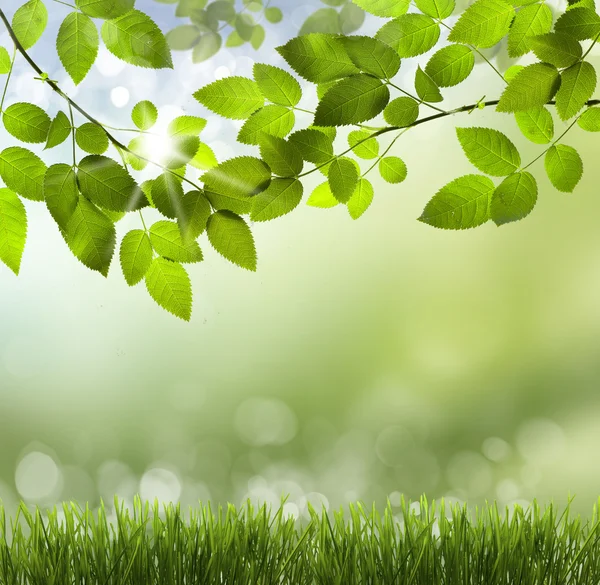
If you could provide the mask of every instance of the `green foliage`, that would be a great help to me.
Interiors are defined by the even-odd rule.
[[[250,229],[242,217],[228,210],[220,210],[211,215],[207,224],[207,233],[209,241],[215,250],[225,258],[235,264],[248,270],[256,271],[257,258],[254,240]]]
[[[600,17],[596,12],[589,8],[585,7],[576,7],[562,14],[555,23],[555,31],[564,33],[571,36],[578,41],[595,38],[600,32]]]
[[[295,117],[293,111],[284,106],[276,105],[267,105],[251,115],[239,131],[238,136],[238,141],[244,144],[258,145],[263,134],[280,138],[284,138],[292,129],[295,123]]]
[[[534,63],[521,70],[509,84],[502,94],[496,109],[500,112],[515,112],[524,111],[543,106],[552,99],[558,90],[561,80],[559,72],[555,66],[548,63]]]
[[[384,111],[384,117],[386,122],[393,126],[404,127],[409,126],[415,122],[419,115],[419,103],[412,98],[403,96],[392,100],[386,107]]]
[[[476,127],[469,128],[456,128],[457,135],[463,149],[469,161],[481,171],[493,176],[505,176],[511,174],[520,166],[521,158],[514,144],[501,132],[493,129]]]
[[[382,177],[386,182],[394,184],[401,183],[406,179],[407,173],[407,166],[401,158],[393,156],[389,156],[381,159],[379,163],[379,170]]]
[[[188,273],[182,265],[162,257],[156,257],[152,262],[146,273],[145,278],[146,287],[151,297],[155,300],[157,304],[176,316],[186,321],[190,321],[192,306],[192,294],[191,283]]]
[[[40,38],[46,28],[48,20],[48,11],[42,0],[30,0],[18,8],[14,14],[12,21],[12,28],[15,35],[25,50],[27,50],[34,46]]]
[[[109,140],[103,128],[95,124],[89,122],[83,124],[77,128],[75,133],[76,141],[79,147],[86,152],[92,154],[103,154],[108,148],[109,144]]]
[[[253,69],[254,77],[260,93],[268,100],[275,104],[292,107],[297,105],[302,96],[301,86],[293,76],[283,69],[269,65],[256,63]]]
[[[508,32],[515,14],[514,8],[502,0],[476,0],[461,16],[450,32],[448,40],[452,42],[469,44],[479,48],[488,48],[493,46],[501,40]]]
[[[197,242],[188,238],[186,242],[183,239],[178,224],[174,222],[166,220],[159,220],[151,226],[149,231],[152,248],[161,256],[169,259],[175,262],[186,263],[195,263],[203,260],[203,256],[200,248]]]
[[[377,39],[366,36],[349,36],[341,39],[347,52],[354,65],[363,72],[384,79],[389,79],[395,76],[399,70],[401,61],[398,52],[385,43]]]
[[[104,2],[97,0],[75,0],[76,5],[82,13],[94,18],[107,19],[113,19],[122,16],[134,8],[135,0],[112,0],[108,2]]]
[[[330,208],[336,206],[340,203],[332,194],[329,183],[327,181],[317,186],[313,191],[307,201],[307,205],[320,208]]]
[[[581,157],[575,149],[569,146],[560,144],[550,146],[546,154],[544,162],[547,174],[554,187],[558,190],[564,192],[572,192],[581,178],[583,171],[583,163]]]
[[[571,36],[565,33],[557,32],[552,33],[543,34],[529,38],[529,44],[533,51],[540,61],[552,64],[556,67],[568,67],[575,64],[582,57],[582,48],[580,43]]]
[[[576,114],[583,108],[585,104],[592,96],[596,87],[597,79],[596,73],[594,68],[589,62],[578,62],[561,72],[561,84],[556,94],[556,108],[559,115],[562,120],[567,120]]]
[[[260,222],[271,220],[291,212],[299,205],[303,195],[303,185],[298,179],[288,178],[275,178],[266,190],[262,192],[253,198],[252,212],[250,216],[252,220]]]
[[[331,163],[328,173],[328,181],[332,195],[341,203],[347,203],[352,196],[356,188],[359,177],[359,171],[355,162],[348,158],[344,157],[339,157]]]
[[[424,102],[434,103],[443,101],[443,97],[438,86],[429,75],[418,66],[415,76],[415,87],[418,97]]]
[[[74,12],[66,16],[60,27],[57,38],[57,47],[58,55],[65,69],[76,85],[83,81],[96,59],[99,46],[99,36],[96,26],[89,17],[82,13]]]
[[[4,111],[3,120],[4,126],[10,134],[22,142],[31,143],[41,143],[46,141],[51,121],[46,112],[38,106],[30,103],[17,103],[10,106]]]
[[[355,3],[366,11],[376,16],[385,17],[395,17],[400,16],[406,13],[410,3],[405,0],[354,0]]]
[[[435,53],[430,59],[426,65],[425,72],[434,82],[439,87],[449,87],[454,86],[462,82],[469,76],[473,69],[475,61],[474,55],[472,51],[469,47],[462,45],[454,44],[442,48]]]
[[[47,207],[50,213],[62,231],[66,232],[69,220],[73,214],[77,206],[79,199],[79,190],[75,172],[70,165],[60,163],[50,166],[47,170],[44,177],[43,190],[43,196]]]
[[[550,142],[554,135],[554,124],[551,112],[545,106],[541,106],[529,110],[516,112],[515,117],[517,123],[524,136],[529,140],[537,144],[546,144]]]
[[[11,69],[11,65],[12,61],[10,56],[8,52],[4,47],[0,46],[0,75],[9,73]]]
[[[392,45],[402,58],[414,57],[427,52],[437,43],[440,33],[440,28],[438,23],[433,20],[430,16],[416,13],[410,13],[399,17],[393,21],[395,39]]]
[[[68,138],[72,131],[69,119],[64,112],[59,111],[49,126],[45,149],[53,148],[63,143]]]
[[[532,46],[532,38],[536,35],[542,35],[549,32],[552,26],[553,17],[551,9],[544,3],[532,4],[524,7],[517,12],[509,31],[507,48],[508,54],[511,58],[519,57],[529,52]]]
[[[20,147],[10,147],[3,150],[0,154],[0,176],[7,187],[19,195],[33,201],[43,201],[43,182],[47,167],[39,157],[27,149]]]
[[[27,233],[27,220],[25,207],[17,195],[9,189],[4,188],[0,188],[0,260],[7,266],[18,276]]]
[[[194,93],[194,97],[204,106],[215,113],[231,119],[246,119],[257,110],[263,107],[265,99],[258,85],[255,81],[243,77],[233,76],[213,82]]]
[[[374,190],[372,185],[366,178],[361,178],[357,184],[353,194],[346,204],[351,218],[355,220],[362,216],[362,215],[372,203],[374,195]]]
[[[589,132],[600,132],[600,108],[596,107],[592,107],[587,109],[577,120],[579,126],[583,129]]]
[[[537,184],[535,178],[529,172],[518,172],[506,177],[496,188],[492,196],[490,211],[492,220],[499,226],[504,224],[522,219],[528,215],[532,210],[537,200]]]
[[[133,286],[141,281],[147,273],[153,260],[153,252],[152,245],[148,236],[144,230],[136,229],[128,232],[124,237],[121,243],[120,250],[120,261],[123,274],[126,281],[129,286]]]
[[[147,100],[144,100],[137,103],[132,110],[131,119],[139,130],[148,130],[154,126],[158,118],[158,111],[155,105],[151,102]]]

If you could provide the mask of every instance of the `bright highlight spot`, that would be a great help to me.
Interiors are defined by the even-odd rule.
[[[114,105],[118,108],[122,108],[126,106],[129,102],[130,98],[130,94],[128,89],[121,86],[119,86],[112,89],[111,94],[111,100]]]
[[[51,497],[58,487],[62,479],[61,473],[55,461],[48,455],[37,451],[33,451],[24,456],[19,463],[16,469],[15,476],[15,483],[18,491],[21,497],[26,500],[41,500]]]
[[[296,415],[282,400],[253,397],[246,400],[237,408],[234,418],[234,426],[239,436],[245,443],[256,446],[269,445],[282,445],[289,442],[297,434],[298,424]]]
[[[564,451],[565,447],[565,441],[564,434],[559,425],[549,419],[539,418],[527,420],[519,427],[516,438],[516,446],[521,456],[528,461],[534,461],[539,464],[544,464],[553,462],[560,458]]]
[[[143,474],[140,483],[140,494],[143,500],[147,500],[153,502],[156,497],[159,503],[163,503],[176,502],[180,498],[182,487],[178,478],[172,471],[162,468],[151,468]]]

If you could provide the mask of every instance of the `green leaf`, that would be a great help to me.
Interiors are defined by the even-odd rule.
[[[251,115],[241,128],[238,134],[237,139],[240,143],[254,145],[260,144],[261,135],[265,134],[281,138],[285,137],[293,129],[295,122],[295,117],[293,111],[284,106],[276,105],[267,105]]]
[[[459,229],[474,228],[490,220],[490,202],[495,186],[491,179],[482,175],[468,174],[455,179],[440,189],[437,193],[427,204],[422,215],[418,219],[422,222],[443,229]]]
[[[36,105],[24,102],[20,102],[12,105],[5,109],[3,117],[4,126],[9,133],[20,141],[28,143],[41,143],[46,141],[51,123],[51,119],[43,109]]]
[[[148,236],[142,229],[136,229],[128,232],[123,238],[120,248],[120,261],[123,274],[126,281],[129,286],[133,286],[141,281],[147,273],[152,263],[152,246]]]
[[[207,229],[208,239],[215,250],[225,258],[238,266],[252,271],[256,271],[257,256],[253,237],[249,227],[239,215],[226,210],[221,210],[212,214],[208,220]]]
[[[596,72],[594,68],[589,62],[583,61],[575,64],[561,72],[561,84],[556,95],[556,108],[559,115],[563,121],[567,120],[579,112],[594,93],[597,82]]]
[[[281,9],[274,7],[269,7],[265,9],[264,14],[268,22],[273,23],[278,23],[282,21],[283,15]]]
[[[545,158],[545,168],[548,176],[551,182],[556,189],[562,192],[572,192],[581,178],[583,171],[583,165],[581,157],[575,149],[566,145],[558,144],[550,147],[546,153]]]
[[[415,87],[418,97],[425,102],[440,102],[444,100],[437,85],[429,75],[422,70],[418,65],[415,76]]]
[[[523,135],[529,140],[537,144],[546,144],[550,142],[554,135],[554,124],[551,112],[545,106],[541,106],[533,109],[515,113],[515,119]]]
[[[183,213],[182,203],[183,197],[183,189],[180,181],[170,173],[166,172],[157,177],[152,183],[151,196],[156,207],[162,215],[172,219],[182,217]]]
[[[178,222],[183,241],[187,242],[195,239],[205,231],[208,219],[212,212],[211,205],[203,192],[195,190],[187,193],[183,196],[182,203],[182,214],[178,218]]]
[[[341,40],[335,36],[322,33],[314,33],[292,39],[287,44],[276,49],[292,68],[301,76],[309,81],[316,83],[331,81],[353,75],[359,72],[347,53]]]
[[[316,108],[314,124],[318,126],[339,126],[355,124],[374,118],[383,111],[390,98],[389,88],[378,79],[366,74],[359,74],[341,80],[326,92]]]
[[[374,191],[371,183],[366,178],[360,178],[353,193],[347,204],[348,211],[352,219],[356,220],[365,212],[372,202],[374,195]]]
[[[548,5],[541,3],[526,6],[517,12],[508,34],[508,51],[509,57],[514,58],[519,57],[529,52],[532,46],[531,40],[533,35],[542,35],[549,32],[552,27],[553,17],[552,12]]]
[[[198,149],[193,159],[188,164],[200,170],[207,170],[215,167],[219,164],[212,149],[207,145],[201,142]]]
[[[109,144],[109,140],[103,128],[93,123],[84,123],[75,130],[76,141],[79,147],[87,153],[96,154],[103,154],[108,148]]]
[[[437,19],[444,19],[450,16],[454,10],[455,6],[455,0],[415,0],[415,4],[418,9],[425,14]]]
[[[146,201],[141,190],[127,170],[112,159],[104,156],[90,155],[81,160],[78,166],[77,176],[81,192],[84,196],[100,207],[115,211],[127,211],[138,210],[146,206]]]
[[[43,191],[44,174],[46,173],[47,167],[39,157],[27,149],[20,147],[10,147],[0,152],[0,176],[8,188],[25,198],[35,201],[42,201],[44,196]]]
[[[170,123],[167,131],[172,136],[188,135],[197,136],[201,133],[206,126],[208,120],[195,116],[184,115],[175,118]]]
[[[181,134],[172,137],[168,155],[163,161],[164,166],[169,169],[177,170],[190,162],[194,157],[200,145],[200,140],[197,136]]]
[[[193,96],[203,105],[210,110],[224,117],[232,119],[245,119],[264,105],[264,98],[256,82],[245,77],[231,76],[214,82],[200,89]]]
[[[490,208],[491,219],[499,226],[504,224],[522,219],[530,213],[535,205],[537,200],[537,184],[535,178],[529,172],[519,172],[506,177],[496,188],[492,196]]]
[[[138,10],[133,10],[115,19],[105,21],[102,26],[101,34],[107,49],[118,58],[134,66],[157,69],[173,67],[170,50],[162,32],[151,18]]]
[[[576,63],[582,57],[582,48],[580,43],[571,36],[565,33],[555,32],[536,36],[529,38],[529,43],[535,54],[541,61],[549,63],[557,67],[568,67]]]
[[[419,103],[412,98],[402,96],[391,101],[384,110],[384,118],[387,123],[393,126],[404,127],[410,126],[412,124],[417,120],[419,113]]]
[[[272,103],[285,106],[296,106],[302,97],[302,90],[300,85],[294,77],[283,69],[270,65],[259,63],[255,63],[253,69],[254,78],[261,94]]]
[[[302,129],[291,134],[289,138],[289,143],[296,147],[305,161],[318,165],[325,163],[333,158],[333,141],[324,133],[315,129]]]
[[[77,185],[75,173],[70,165],[64,164],[56,164],[49,167],[45,174],[43,186],[43,194],[46,205],[51,215],[62,230],[66,231],[68,223],[74,212],[77,206],[79,198],[79,190]]]
[[[66,234],[66,240],[72,252],[86,267],[99,272],[106,277],[110,266],[116,244],[116,231],[112,221],[93,204],[81,195],[75,210],[68,222]]]
[[[520,71],[524,69],[524,66],[520,65],[513,65],[507,68],[503,75],[503,76],[506,81],[510,83],[516,76]]]
[[[284,215],[290,212],[298,206],[303,196],[303,185],[299,180],[288,178],[275,178],[271,183],[268,189],[259,194],[253,198],[253,204],[250,218],[254,221],[268,221]]]
[[[555,31],[567,34],[577,40],[594,39],[600,32],[600,16],[595,12],[589,8],[583,7],[578,7],[567,11],[560,16],[555,24]]]
[[[178,224],[174,222],[165,220],[161,220],[154,223],[150,228],[150,240],[155,251],[160,255],[176,262],[187,263],[196,263],[203,260],[202,252],[197,242],[189,238],[184,242]]]
[[[64,142],[69,136],[71,132],[71,127],[70,120],[63,111],[58,111],[57,115],[52,121],[49,128],[45,149],[52,148]]]
[[[268,166],[261,160],[255,157],[247,156],[242,156],[226,160],[204,174],[201,179],[208,190],[234,198],[243,199],[264,191],[268,186],[271,180],[271,172]]]
[[[166,34],[166,41],[172,51],[184,51],[189,50],[196,46],[200,41],[202,34],[199,28],[192,24],[187,24],[183,25],[177,26]]]
[[[309,197],[306,203],[307,205],[320,208],[332,208],[340,203],[332,194],[329,183],[326,181],[315,188]]]
[[[121,16],[129,12],[134,8],[135,0],[112,0],[108,1],[104,0],[76,0],[75,3],[78,8],[85,14],[93,18],[108,19],[113,19]]]
[[[14,14],[12,21],[12,28],[23,49],[27,50],[34,46],[42,35],[47,25],[48,17],[48,12],[44,4],[41,0],[30,0],[18,8]]]
[[[372,159],[377,157],[379,153],[379,144],[376,138],[372,138],[372,133],[365,130],[357,130],[349,133],[348,138],[348,145],[352,148],[355,155],[363,159]]]
[[[577,121],[579,126],[584,130],[590,132],[600,132],[600,108],[596,107],[590,107],[579,117]]]
[[[200,36],[199,40],[196,42],[192,52],[192,63],[200,63],[206,61],[218,53],[223,44],[223,38],[218,32],[209,32]]]
[[[429,16],[417,13],[408,13],[392,21],[395,25],[396,33],[396,40],[392,45],[397,51],[400,56],[404,58],[413,57],[425,53],[435,46],[439,38],[440,32],[439,24]]]
[[[7,266],[18,276],[19,272],[27,234],[27,220],[25,207],[17,195],[11,190],[4,188],[0,188],[0,260]]]
[[[364,23],[366,15],[364,11],[355,4],[351,2],[344,4],[339,14],[339,24],[342,35],[348,35],[358,30]]]
[[[148,130],[154,126],[158,118],[158,110],[154,104],[148,100],[144,100],[139,102],[133,107],[131,117],[136,127],[144,131]]]
[[[488,48],[493,46],[501,40],[509,31],[510,26],[515,14],[514,8],[509,4],[501,0],[478,0],[467,8],[453,27],[448,37],[449,42],[470,44],[478,48]]]
[[[438,87],[449,87],[454,86],[462,82],[469,76],[473,69],[475,61],[474,55],[472,51],[469,47],[462,45],[455,44],[446,46],[437,51],[430,59],[426,65],[425,72],[430,77]]]
[[[261,157],[271,170],[273,174],[283,177],[294,177],[300,174],[303,167],[303,159],[297,147],[293,144],[283,139],[267,135],[263,135],[260,140],[260,149]]]
[[[322,8],[309,15],[302,25],[298,33],[299,37],[305,35],[312,33],[319,33],[342,34],[338,12],[332,8]]]
[[[355,4],[371,14],[382,17],[395,17],[400,16],[406,13],[410,4],[409,0],[353,0]]]
[[[60,26],[56,43],[58,55],[65,69],[76,85],[83,81],[97,57],[99,45],[99,36],[96,26],[88,16],[74,11],[66,17]]]
[[[336,199],[342,203],[347,203],[355,191],[359,178],[359,169],[354,161],[345,157],[337,157],[331,164],[328,174],[328,180],[332,194]]]
[[[223,193],[216,193],[205,189],[205,194],[213,209],[216,210],[227,210],[239,215],[245,215],[251,213],[254,197],[248,197],[244,199],[235,198]]]
[[[392,156],[382,158],[379,163],[379,171],[382,178],[387,182],[393,184],[397,184],[403,182],[407,176],[407,167],[403,160],[398,157]]]
[[[0,47],[0,74],[6,74],[10,72],[12,60],[8,52],[5,47]]]
[[[500,112],[513,112],[524,111],[543,106],[553,98],[560,85],[560,75],[556,67],[547,63],[534,63],[521,70],[505,89],[496,108]]]
[[[190,321],[192,308],[192,292],[190,278],[183,266],[164,258],[159,257],[154,259],[145,277],[145,281],[148,292],[158,305],[178,317],[186,321]]]
[[[520,165],[521,159],[517,149],[510,139],[500,131],[493,129],[476,127],[456,128],[457,136],[466,155],[470,162],[480,170],[493,176],[506,176],[515,171]]]
[[[400,67],[400,58],[397,52],[388,45],[381,41],[371,37],[365,36],[349,36],[340,38],[350,58],[356,67],[365,73],[373,75],[382,79],[389,79],[394,77],[397,73]]]

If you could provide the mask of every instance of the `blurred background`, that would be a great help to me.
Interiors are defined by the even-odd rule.
[[[495,500],[501,505],[555,502],[561,506],[574,494],[573,509],[589,517],[600,491],[600,468],[596,463],[600,437],[600,217],[598,137],[575,127],[563,140],[580,151],[586,170],[574,194],[558,193],[544,175],[543,158],[532,167],[539,184],[539,202],[528,219],[497,229],[493,223],[461,232],[440,231],[416,221],[427,201],[448,181],[474,171],[459,147],[454,126],[478,125],[501,129],[514,140],[527,162],[544,150],[521,137],[513,117],[489,109],[421,125],[397,142],[392,153],[405,159],[408,180],[393,187],[372,173],[376,199],[360,220],[352,221],[344,205],[322,210],[302,204],[288,216],[253,227],[259,258],[256,274],[227,263],[200,237],[206,261],[189,267],[194,294],[192,321],[186,324],[156,306],[142,284],[128,289],[115,256],[107,280],[84,267],[70,253],[45,207],[27,200],[29,235],[19,278],[0,265],[0,498],[11,512],[20,500],[46,507],[67,499],[111,506],[114,494],[131,503],[134,494],[189,506],[201,502],[242,504],[248,499],[278,508],[281,494],[289,494],[284,513],[308,518],[307,502],[333,510],[358,500],[383,506],[423,495],[476,505]],[[87,79],[76,89],[60,65],[54,45],[57,30],[70,8],[49,1],[50,23],[31,55],[67,93],[106,124],[129,128],[131,107],[149,97],[159,106],[161,127],[183,112],[209,118],[202,137],[221,159],[255,152],[234,142],[240,124],[214,117],[190,96],[197,88],[227,75],[251,76],[254,61],[286,66],[273,49],[294,35],[319,2],[279,0],[285,21],[269,26],[263,48],[224,49],[208,62],[193,64],[189,52],[174,52],[175,69],[156,72],[125,66],[103,48]],[[504,84],[485,63],[480,63],[468,81],[444,92],[447,108],[499,97]],[[63,105],[19,58],[5,103],[30,100],[54,115]],[[175,17],[173,5],[137,0],[165,32],[184,21]],[[403,62],[398,82],[411,90],[416,64],[426,62],[431,54]],[[139,224],[134,213],[117,224],[119,238]],[[372,35],[384,21],[370,17],[360,32]],[[315,107],[316,91],[307,84],[302,107]],[[43,155],[49,163],[68,155],[66,145]],[[9,0],[2,3],[10,18],[22,2]],[[503,71],[511,64],[499,49],[496,65]],[[321,180],[310,175],[303,200]],[[12,138],[1,129],[0,148],[12,145]],[[0,45],[11,47],[7,33],[0,30]],[[151,170],[136,174],[140,181],[158,174]],[[590,60],[597,65],[600,52],[595,47]],[[563,126],[555,115],[556,135]]]

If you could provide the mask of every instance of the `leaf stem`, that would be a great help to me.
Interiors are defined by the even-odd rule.
[[[432,109],[437,110],[435,111],[446,113],[446,111],[422,100],[410,93],[395,84],[389,80],[387,80],[387,84],[393,87],[399,91],[410,97],[421,104],[421,103]]]
[[[17,49],[16,45],[14,45],[13,54],[9,70],[2,97],[0,104],[0,112],[2,112],[4,103],[8,88],[15,62]]]
[[[75,129],[73,112],[71,104],[68,104],[69,108],[70,120],[71,124],[72,144],[73,165],[72,167],[75,172],[77,164],[76,163],[76,148]]]
[[[377,160],[360,176],[363,178],[373,170],[377,165],[387,154],[391,149],[395,143],[410,127],[406,127],[401,130],[394,138],[383,153],[377,157]]]

